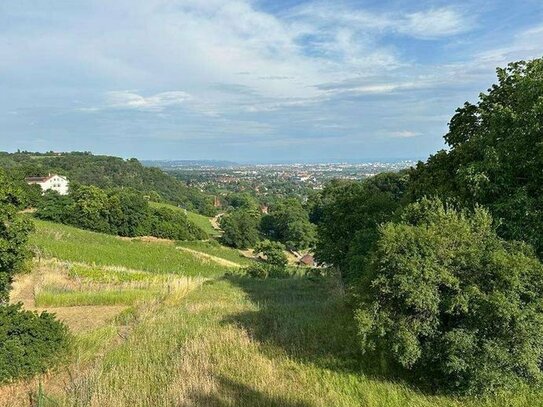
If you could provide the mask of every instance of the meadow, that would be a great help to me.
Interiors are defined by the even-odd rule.
[[[242,266],[247,266],[255,261],[243,255],[239,250],[220,245],[217,241],[213,240],[209,241],[189,241],[177,242],[177,246],[208,254],[208,255],[218,257],[238,264]]]
[[[91,232],[64,225],[35,219],[36,231],[31,237],[30,244],[36,254],[40,257],[50,257],[75,262],[80,262],[102,266],[118,266],[130,269],[159,273],[169,273],[187,276],[195,276],[210,277],[222,275],[226,268],[216,262],[203,260],[185,252],[176,249],[174,242],[164,242],[158,243],[148,242],[138,239],[124,239],[114,236]]]
[[[63,260],[36,260],[34,298],[45,308],[55,310],[90,310],[87,325],[98,316],[91,304],[96,304],[96,310],[115,309],[115,314],[89,329],[73,330],[73,345],[64,365],[46,375],[0,388],[0,406],[21,407],[29,405],[29,398],[38,406],[136,407],[141,406],[271,406],[292,407],[327,406],[454,407],[543,406],[543,391],[529,390],[483,398],[463,398],[428,394],[397,378],[379,376],[375,368],[378,362],[359,353],[356,335],[341,283],[336,277],[299,277],[260,280],[236,275],[225,276],[215,266],[163,242],[134,242],[45,222],[37,222],[37,229],[32,242],[38,252]],[[155,257],[164,253],[192,267],[192,273],[206,278],[182,277],[176,264],[154,263]],[[189,246],[193,249],[204,250],[201,242]],[[214,248],[213,253],[222,252],[223,248]]]
[[[356,337],[351,330],[341,288],[333,278],[314,280],[299,278],[280,280],[254,280],[241,277],[232,277],[207,281],[187,291],[185,295],[172,302],[153,303],[131,309],[103,328],[77,338],[75,360],[67,386],[60,390],[52,383],[41,388],[48,405],[69,406],[81,405],[90,406],[269,406],[294,407],[317,406],[417,407],[534,406],[542,405],[541,393],[526,392],[521,395],[505,395],[484,399],[457,398],[425,394],[404,383],[376,376],[360,367],[365,363],[355,350]]]

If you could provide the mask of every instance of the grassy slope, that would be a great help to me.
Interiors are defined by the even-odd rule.
[[[225,268],[212,261],[203,261],[188,253],[176,249],[174,245],[162,244],[125,240],[112,236],[91,232],[60,224],[36,220],[36,231],[31,238],[31,245],[35,246],[46,256],[54,257],[63,260],[101,265],[126,267],[132,269],[161,273],[172,273],[189,276],[215,276],[224,274]]]
[[[212,242],[200,241],[188,241],[184,242],[177,242],[178,246],[187,248],[228,260],[232,262],[237,263],[241,265],[248,265],[254,262],[254,261],[242,255],[238,250],[217,244]]]
[[[404,384],[373,376],[369,369],[362,369],[363,359],[356,352],[356,339],[340,289],[334,280],[287,279],[283,280],[257,280],[235,277],[210,281],[183,297],[133,308],[126,316],[94,331],[76,337],[76,355],[67,386],[45,385],[45,391],[57,406],[160,406],[183,405],[208,406],[277,406],[294,407],[317,406],[425,407],[480,406],[543,406],[543,393],[533,391],[483,400],[426,395]],[[171,266],[177,261],[187,265],[186,254],[177,252],[174,247],[157,243],[137,243],[45,222],[37,222],[38,231],[33,238],[33,243],[42,247],[54,256],[71,261],[100,263],[159,272],[179,268]],[[191,264],[184,272],[209,275],[220,274],[211,264],[203,266]],[[92,276],[100,282],[103,277],[101,271],[92,271]],[[15,403],[3,404],[0,396],[0,405],[20,405]],[[164,254],[169,261],[161,260]]]
[[[210,236],[217,236],[221,234],[212,227],[211,223],[209,218],[203,215],[190,211],[186,211],[188,219],[203,230]],[[184,209],[169,204],[163,203],[149,202],[151,206],[158,207],[164,207],[175,210],[185,211]]]
[[[95,368],[73,379],[70,393],[50,391],[49,395],[61,406],[79,405],[84,399],[88,407],[107,406],[171,406],[175,405],[214,406],[269,406],[294,407],[317,406],[419,407],[488,406],[541,406],[540,394],[523,394],[516,397],[503,397],[486,400],[464,399],[425,395],[405,385],[365,374],[357,368],[354,340],[339,291],[333,280],[313,282],[307,279],[267,280],[263,281],[234,278],[208,282],[174,304],[164,304],[158,309],[138,317],[139,323],[125,341],[101,353],[101,347],[90,336],[80,351],[89,355],[88,348],[102,355]]]

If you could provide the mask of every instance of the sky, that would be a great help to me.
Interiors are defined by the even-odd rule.
[[[475,102],[479,94],[495,82],[495,68],[513,61],[543,57],[543,2],[539,0],[388,1],[218,0],[0,0],[0,150],[63,151],[82,151],[146,159],[209,159],[248,162],[392,161],[402,159],[422,159],[444,147],[443,138],[455,109],[467,101]]]

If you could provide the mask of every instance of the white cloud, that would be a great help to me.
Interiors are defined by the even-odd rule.
[[[469,31],[473,26],[473,18],[467,16],[452,8],[440,8],[408,14],[403,18],[399,19],[395,24],[398,31],[405,34],[420,38],[425,38],[429,39],[454,35]]]
[[[145,97],[134,92],[130,91],[112,91],[107,93],[107,107],[116,108],[161,111],[170,106],[181,105],[192,99],[191,95],[182,91],[171,91],[159,93],[151,96]]]
[[[403,130],[401,131],[397,131],[390,133],[391,136],[397,138],[411,138],[420,135],[420,133],[412,131],[407,130]]]

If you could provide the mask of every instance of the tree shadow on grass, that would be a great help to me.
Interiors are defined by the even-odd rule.
[[[264,352],[268,345],[271,352],[277,352],[278,348],[283,350],[289,357],[325,368],[353,372],[360,372],[363,360],[359,351],[352,314],[345,303],[345,299],[338,281],[333,278],[324,278],[312,279],[306,278],[268,279],[262,280],[236,276],[230,276],[226,279],[242,289],[253,303],[257,305],[258,310],[238,314],[224,321],[240,326],[263,345]]]
[[[295,401],[282,397],[268,395],[258,391],[246,385],[234,381],[223,376],[216,377],[218,385],[217,391],[211,394],[204,394],[200,392],[196,392],[190,395],[191,405],[202,407],[252,406],[265,407],[310,407],[310,404],[302,401]]]

